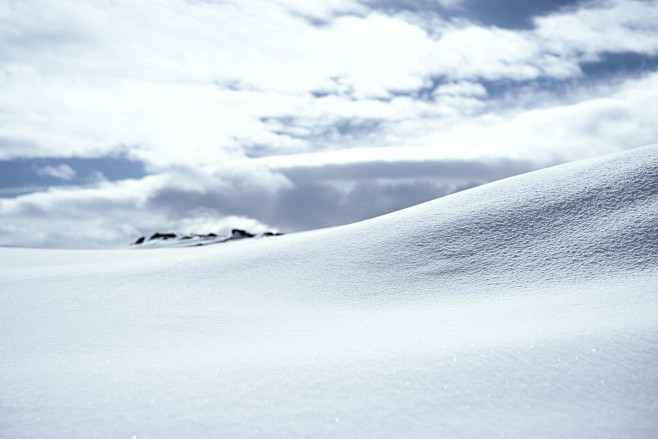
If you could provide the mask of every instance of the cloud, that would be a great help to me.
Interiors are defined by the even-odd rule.
[[[39,193],[19,196],[13,199],[0,199],[0,214],[4,218],[0,227],[0,245],[38,247],[84,248],[115,246],[124,246],[138,237],[157,231],[172,231],[178,233],[225,233],[235,227],[257,232],[276,230],[288,232],[349,223],[403,208],[463,189],[470,186],[441,185],[431,182],[377,182],[361,181],[349,188],[339,188],[327,183],[312,183],[291,187],[265,197],[247,193],[228,195],[221,191],[193,192],[165,186],[154,189],[141,184],[113,183],[102,188],[90,189],[59,188]],[[253,203],[237,202],[245,198]]]
[[[68,165],[64,164],[57,166],[47,166],[37,169],[37,174],[40,176],[46,176],[64,180],[69,181],[73,179],[76,175],[76,171]]]
[[[545,101],[544,105],[519,111],[515,109],[502,110],[498,115],[487,114],[472,118],[464,123],[458,123],[442,131],[435,131],[427,137],[426,143],[448,144],[460,149],[464,155],[471,149],[475,155],[478,148],[490,148],[504,156],[520,160],[529,159],[547,162],[553,160],[565,161],[632,148],[653,143],[658,139],[658,129],[652,121],[658,116],[653,102],[658,98],[658,73],[637,79],[633,79],[614,85],[607,84],[595,86],[591,89],[579,91],[590,95],[584,99],[576,93],[564,102]],[[519,102],[524,100],[523,92],[509,97]]]
[[[658,53],[658,42],[655,37],[658,30],[658,11],[652,1],[630,1],[608,0],[606,1],[590,1],[583,7],[562,13],[536,18],[533,33],[542,43],[546,50],[581,61],[595,59],[608,53],[618,53],[629,52],[653,55]]]
[[[343,181],[413,179],[420,180],[428,178],[445,182],[484,181],[489,182],[537,169],[537,163],[500,160],[490,162],[469,160],[403,161],[372,161],[342,164],[328,164],[321,166],[300,166],[287,169],[280,169],[289,179],[299,185],[319,181]]]
[[[90,247],[124,245],[140,236],[158,231],[191,232],[214,232],[225,233],[235,226],[258,232],[273,229],[259,220],[240,214],[241,201],[255,202],[268,199],[291,184],[284,176],[271,172],[263,165],[234,164],[220,170],[205,168],[173,167],[156,175],[149,175],[142,178],[113,181],[101,180],[85,186],[61,186],[9,199],[0,199],[0,215],[3,219],[0,229],[0,245],[15,245],[41,247]],[[262,203],[260,212],[266,212],[267,203]]]
[[[649,56],[657,54],[656,11],[651,2],[631,1],[591,2],[534,19],[535,27],[519,31],[482,26],[468,19],[452,20],[435,16],[431,29],[422,26],[423,10],[401,12],[372,9],[367,3],[337,1],[313,7],[298,1],[192,2],[165,0],[158,5],[148,3],[86,3],[67,9],[57,3],[31,0],[0,9],[5,26],[0,39],[0,85],[1,157],[98,157],[124,147],[132,157],[160,166],[225,161],[255,147],[268,154],[311,151],[356,146],[399,145],[420,145],[429,132],[405,130],[406,120],[431,118],[439,126],[467,119],[481,111],[497,111],[482,92],[481,81],[529,81],[541,78],[570,79],[582,77],[581,64],[602,59],[608,53],[637,53]],[[282,128],[273,121],[289,119],[304,122]],[[325,22],[322,26],[313,25],[300,16]],[[365,132],[359,132],[368,121],[377,122]]]
[[[198,207],[185,212],[181,217],[171,217],[168,211],[151,208],[147,209],[148,199],[152,194],[167,190],[167,181],[161,176],[150,176],[139,180],[124,180],[116,182],[100,182],[94,187],[77,188],[73,187],[52,188],[47,191],[24,195],[11,199],[0,199],[0,215],[4,219],[0,225],[0,245],[12,246],[78,248],[125,246],[138,237],[158,231],[174,231],[179,233],[196,232],[212,232],[226,233],[233,227],[240,227],[259,232],[271,229],[255,219],[222,213],[210,208]]]
[[[359,220],[509,175],[556,163],[657,142],[656,107],[657,92],[658,10],[652,2],[633,0],[530,2],[512,12],[512,1],[497,2],[501,15],[479,0],[356,1],[248,0],[237,1],[163,0],[155,2],[62,2],[27,0],[0,5],[0,88],[0,165],[12,168],[13,182],[3,182],[2,194],[18,195],[14,200],[0,199],[3,244],[85,246],[91,243],[119,243],[159,228],[224,227],[226,217],[253,227],[275,227],[298,230]],[[47,188],[17,172],[19,160],[37,164],[40,173],[69,188]],[[114,156],[138,166],[124,172],[89,161]],[[615,68],[625,60],[632,60],[632,70]]]
[[[217,170],[177,167],[156,175],[117,181],[101,181],[86,187],[58,187],[9,199],[0,199],[0,245],[14,245],[48,247],[89,247],[127,244],[139,236],[159,231],[172,231],[178,233],[225,233],[236,226],[260,233],[269,229],[291,232],[354,222],[404,208],[480,184],[532,169],[534,164],[509,161],[480,162],[476,161],[395,162],[375,161],[314,166],[300,165],[274,169],[261,162],[246,161],[240,166]]]
[[[281,193],[277,203],[277,222],[289,230],[305,230],[352,223],[392,212],[472,187],[477,186],[481,182],[473,182],[461,184],[442,184],[436,181],[413,180],[409,181],[373,181],[363,180],[344,187],[324,182],[313,182],[297,186]]]

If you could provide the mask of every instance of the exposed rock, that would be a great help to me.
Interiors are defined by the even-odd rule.
[[[149,239],[149,240],[160,239],[166,240],[168,239],[172,239],[177,237],[177,235],[173,233],[162,233],[156,232],[156,233],[152,235]]]
[[[165,246],[172,247],[182,247],[199,246],[222,243],[237,240],[249,238],[269,237],[282,235],[282,233],[268,231],[261,234],[254,234],[242,229],[232,229],[230,235],[219,235],[215,233],[200,234],[196,233],[187,234],[179,236],[174,233],[164,233],[156,232],[148,239],[148,243],[145,242],[146,238],[143,236],[137,239],[133,244],[144,244],[144,246],[153,247]],[[169,241],[165,245],[163,241]]]
[[[251,238],[255,236],[255,235],[241,229],[232,229],[231,235],[230,239],[236,239]]]
[[[187,240],[195,238],[205,239],[216,238],[218,235],[214,233],[209,233],[207,234],[196,234],[186,235],[180,238],[182,240]]]

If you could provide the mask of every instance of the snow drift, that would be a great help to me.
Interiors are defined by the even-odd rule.
[[[0,431],[3,437],[482,437],[654,437],[658,428],[658,207],[658,150],[656,146],[564,165],[500,181],[357,224],[263,240],[231,242],[217,247],[143,250],[62,250],[0,249]]]

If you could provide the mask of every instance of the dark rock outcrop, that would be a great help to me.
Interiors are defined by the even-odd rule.
[[[148,240],[161,239],[165,240],[169,239],[173,239],[177,237],[177,235],[173,233],[162,233],[156,232],[156,233],[152,235]]]
[[[219,236],[214,233],[210,233],[206,234],[192,234],[183,236],[179,239],[183,240],[187,240],[191,239],[196,238],[206,239],[215,238]]]
[[[221,243],[236,240],[258,237],[269,237],[282,235],[282,233],[268,231],[261,234],[254,234],[242,229],[232,229],[230,235],[218,235],[214,233],[200,234],[195,233],[179,236],[174,233],[164,233],[156,232],[147,240],[153,242],[145,245],[150,246],[158,246],[161,244],[157,241],[170,241],[167,246],[181,247],[198,246]],[[135,241],[132,245],[144,244],[146,240],[146,236],[142,236]]]
[[[255,235],[244,230],[240,229],[232,229],[230,239],[236,239],[251,238],[255,236]]]

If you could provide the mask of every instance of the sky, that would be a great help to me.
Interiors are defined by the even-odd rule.
[[[345,224],[373,217],[492,181],[560,163],[658,143],[658,0],[554,1],[490,0],[84,0],[0,0],[0,245],[36,247],[119,247],[153,232],[224,233],[233,228],[293,232]]]

